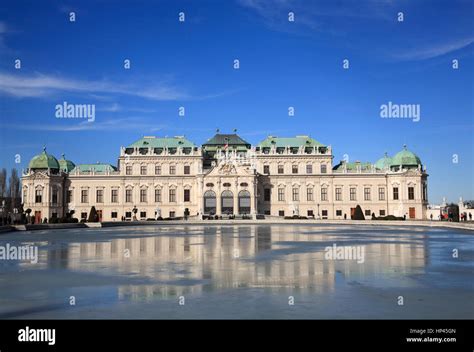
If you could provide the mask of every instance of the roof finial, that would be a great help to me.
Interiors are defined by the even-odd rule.
[[[43,152],[46,153],[46,145],[43,145]]]
[[[220,131],[218,127],[216,130],[216,133],[219,133]]]
[[[233,131],[235,134],[237,132],[237,128],[234,128]]]
[[[404,143],[403,147],[406,151],[407,149],[407,145],[405,144]]]
[[[65,160],[65,153],[62,153],[61,155],[63,160]]]
[[[388,154],[385,150],[384,156],[387,157],[388,157]]]

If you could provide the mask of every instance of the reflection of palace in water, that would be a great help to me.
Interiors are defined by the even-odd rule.
[[[384,276],[396,270],[398,274],[416,270],[423,271],[428,255],[421,232],[418,244],[406,243],[397,228],[397,235],[392,237],[389,232],[386,239],[376,241],[361,234],[360,243],[354,242],[354,234],[351,235],[351,241],[346,243],[343,229],[334,227],[278,226],[185,226],[162,228],[156,234],[156,228],[134,228],[128,238],[113,238],[98,242],[73,243],[61,248],[54,246],[48,251],[40,249],[40,264],[52,268],[68,269],[74,271],[97,272],[102,275],[118,276],[143,280],[138,284],[120,285],[118,298],[141,299],[156,297],[173,298],[182,295],[199,293],[208,290],[222,290],[241,287],[277,290],[320,292],[335,290],[336,274],[358,279],[370,276]],[[365,263],[361,264],[351,260],[334,261],[325,259],[325,248],[334,243],[339,246],[350,245],[365,245]]]

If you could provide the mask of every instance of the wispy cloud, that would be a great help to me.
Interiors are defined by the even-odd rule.
[[[50,96],[59,92],[116,94],[141,97],[146,99],[160,101],[189,99],[190,95],[183,90],[167,83],[156,83],[148,86],[136,83],[134,84],[125,84],[114,82],[107,80],[79,80],[38,73],[31,76],[23,75],[15,75],[7,73],[0,73],[0,92],[17,97],[39,97]]]
[[[117,112],[122,111],[122,107],[117,103],[114,103],[111,105],[103,107],[100,107],[96,110],[100,111],[111,112]]]
[[[441,43],[434,45],[426,46],[421,48],[411,49],[398,53],[392,55],[393,59],[400,61],[419,61],[433,58],[441,56],[466,48],[474,43],[474,37],[469,38],[453,40],[449,42]]]
[[[262,18],[267,26],[274,30],[287,31],[295,31],[294,26],[309,29],[313,31],[335,32],[339,31],[334,28],[333,21],[334,17],[338,17],[355,20],[359,19],[368,20],[393,20],[393,5],[391,0],[376,0],[356,1],[352,0],[330,1],[325,0],[321,1],[293,0],[237,0],[237,3],[246,8],[253,11]],[[295,21],[288,27],[288,14],[291,10],[295,15]]]
[[[112,112],[121,112],[125,111],[129,112],[146,113],[154,113],[158,110],[154,109],[153,109],[137,107],[124,106],[115,102],[114,103],[104,106],[100,106],[96,109],[97,111]]]
[[[78,122],[67,120],[58,119],[57,123],[51,124],[31,124],[27,123],[21,124],[2,124],[1,127],[6,129],[21,130],[50,131],[48,132],[65,132],[88,131],[106,131],[129,130],[137,130],[142,132],[146,131],[151,132],[155,132],[160,131],[166,128],[166,125],[162,125],[134,118],[121,118],[117,119],[109,119],[102,121],[92,121],[94,122],[82,121]]]

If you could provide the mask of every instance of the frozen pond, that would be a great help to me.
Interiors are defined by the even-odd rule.
[[[69,229],[0,234],[0,246],[38,245],[38,262],[0,259],[0,318],[311,318],[311,319],[365,318],[392,319],[474,318],[474,233],[466,231],[428,227],[358,226],[352,227],[346,225],[163,225],[164,226],[116,227],[102,229]],[[327,247],[360,250],[360,251],[346,252],[346,258],[329,258]],[[347,253],[363,254],[363,257],[349,258]]]

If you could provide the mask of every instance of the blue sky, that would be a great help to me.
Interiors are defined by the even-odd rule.
[[[393,156],[405,144],[418,154],[428,169],[430,202],[437,203],[446,195],[449,200],[474,199],[474,117],[473,70],[474,16],[473,1],[422,1],[356,0],[350,1],[253,0],[205,1],[5,1],[0,5],[0,167],[26,167],[30,158],[46,145],[49,152],[59,157],[63,153],[76,163],[105,162],[116,163],[120,146],[128,145],[144,135],[170,136],[184,135],[197,144],[203,143],[219,129],[230,133],[235,127],[242,137],[255,145],[268,135],[287,136],[308,134],[322,143],[332,145],[336,164],[346,153],[350,160],[375,161],[386,152]],[[65,101],[74,104],[96,104],[96,120],[90,123],[80,119],[56,119],[55,106]],[[408,119],[381,119],[380,106],[390,101],[399,104],[420,104],[421,118],[418,123]],[[131,69],[124,70],[124,59],[131,59]],[[178,12],[185,12],[185,22],[178,22]],[[76,14],[76,22],[68,21],[71,10]],[[290,10],[295,14],[295,22],[287,21]],[[185,116],[178,116],[179,106],[185,106]],[[288,116],[289,106],[295,107],[295,116]],[[15,59],[21,59],[21,69],[15,69]],[[343,69],[343,59],[349,59],[349,69]],[[452,68],[454,58],[460,63],[457,71]],[[235,58],[241,61],[237,71],[233,66]],[[15,154],[21,155],[21,164],[15,164]],[[398,21],[398,12],[403,12],[403,22]],[[458,154],[458,163],[453,163],[453,154]]]

